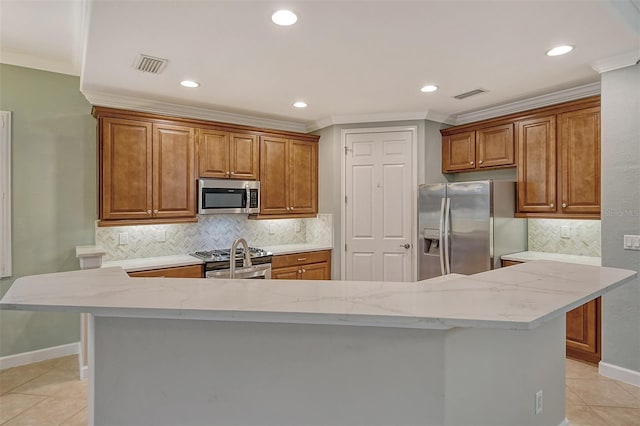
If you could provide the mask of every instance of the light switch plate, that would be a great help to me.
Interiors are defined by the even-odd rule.
[[[570,232],[571,232],[570,227],[569,225],[562,225],[561,228],[561,238],[563,238],[567,239],[571,237]]]
[[[624,241],[623,248],[626,250],[635,250],[640,251],[640,235],[624,235],[624,238],[623,243]]]
[[[268,225],[269,231],[269,235],[274,235],[275,233],[276,225],[273,223],[269,223],[269,227]]]

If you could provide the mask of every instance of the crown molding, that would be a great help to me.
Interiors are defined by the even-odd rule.
[[[171,103],[137,97],[107,93],[93,90],[81,89],[82,93],[92,105],[165,115],[229,123],[263,128],[308,133],[306,125],[302,123],[263,118],[214,110],[204,108]]]
[[[419,120],[428,120],[452,124],[451,122],[447,122],[449,116],[431,111],[424,111],[422,112],[386,113],[359,114],[347,115],[333,115],[314,122],[307,126],[307,131],[310,132],[325,128],[330,126],[343,124],[392,122],[396,121]]]
[[[0,63],[51,72],[75,76],[80,76],[79,67],[75,64],[69,61],[54,60],[33,55],[7,51],[2,51],[0,54]]]
[[[519,112],[583,98],[600,94],[600,82],[590,84],[564,90],[519,101],[509,103],[473,112],[454,115],[449,119],[456,125],[464,124]]]
[[[633,51],[627,52],[623,54],[599,60],[592,63],[591,66],[594,70],[601,74],[607,72],[634,65],[640,62],[640,49],[638,49]]]

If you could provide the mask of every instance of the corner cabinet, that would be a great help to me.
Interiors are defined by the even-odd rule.
[[[247,133],[235,133],[212,129],[198,129],[198,155],[199,177],[224,178],[247,180],[257,180],[259,176],[259,146],[258,135]]]
[[[260,214],[253,217],[260,218],[278,218],[311,217],[317,215],[318,168],[318,137],[315,136],[308,140],[283,138],[274,136],[262,136],[260,140],[260,163],[261,205]]]
[[[460,132],[453,129],[446,129],[442,131],[443,138],[442,145],[442,173],[447,173],[467,171],[473,171],[511,167],[515,167],[514,145],[513,124],[509,123],[475,130],[468,130]]]
[[[272,279],[278,279],[301,280],[331,280],[331,250],[322,250],[324,251],[304,252],[285,255],[277,255],[272,258]]]
[[[196,221],[195,190],[195,129],[191,127],[112,117],[99,117],[98,125],[99,147],[100,196],[99,218],[104,226],[104,221],[114,225],[138,223],[136,221],[172,222],[184,220]]]

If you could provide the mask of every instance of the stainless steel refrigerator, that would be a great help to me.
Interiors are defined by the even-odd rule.
[[[451,273],[472,274],[500,267],[500,258],[503,254],[525,251],[527,246],[527,220],[514,218],[516,203],[516,182],[486,180],[481,181],[420,185],[419,190],[418,215],[418,280],[430,278]]]

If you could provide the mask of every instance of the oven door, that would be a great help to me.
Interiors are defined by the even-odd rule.
[[[267,264],[262,264],[236,268],[234,279],[271,279],[271,263],[265,263]],[[207,271],[205,275],[206,278],[217,278],[230,279],[230,269],[223,269],[219,270],[215,270]]]

